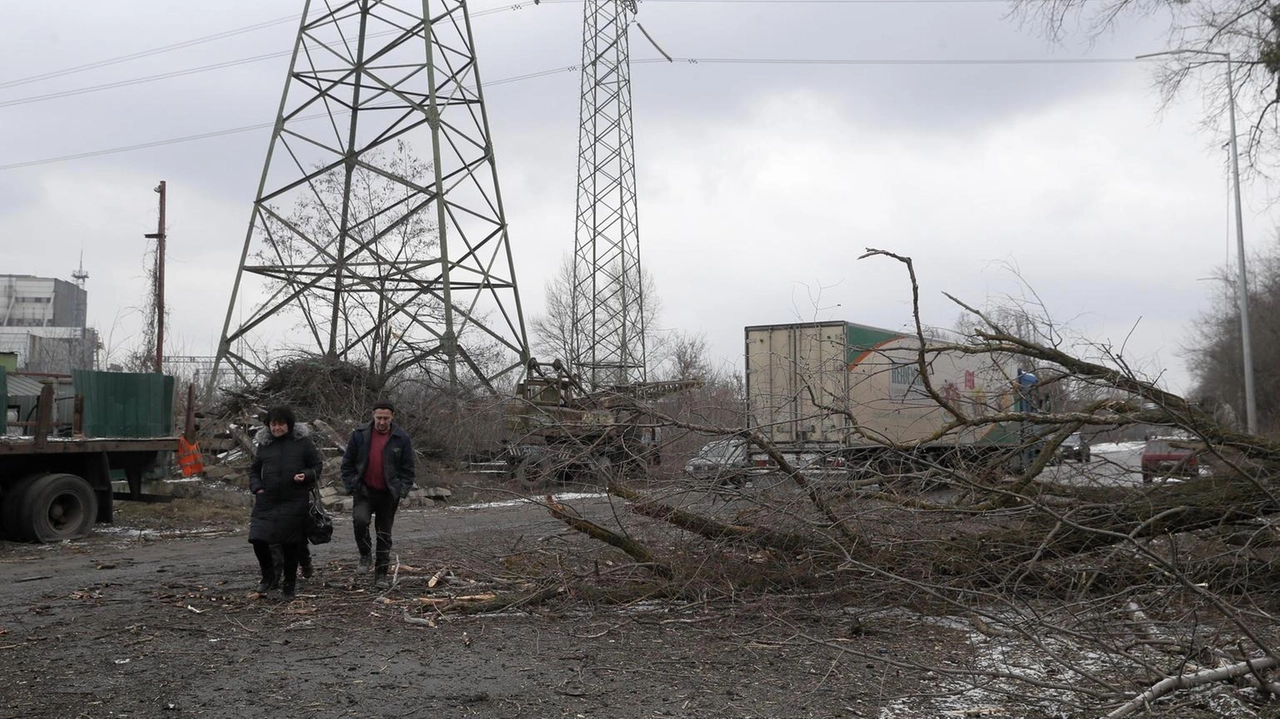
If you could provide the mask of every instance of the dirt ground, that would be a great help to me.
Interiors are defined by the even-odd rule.
[[[977,667],[990,647],[962,623],[933,620],[902,611],[824,605],[797,600],[712,607],[695,600],[606,605],[573,596],[532,607],[474,616],[443,613],[437,607],[489,596],[497,578],[529,573],[530,583],[563,546],[590,551],[589,542],[536,506],[513,501],[505,486],[455,481],[453,504],[403,511],[396,522],[396,584],[384,593],[371,589],[369,575],[356,574],[356,553],[348,518],[337,516],[334,543],[313,548],[317,570],[293,602],[255,594],[256,564],[246,538],[247,508],[192,498],[152,507],[120,503],[118,524],[100,528],[87,540],[52,546],[0,543],[0,719],[143,717],[608,717],[618,719],[646,717],[1067,717],[1031,698],[940,676],[936,669]],[[603,499],[582,495],[564,500],[589,511],[613,511]],[[610,572],[614,555],[600,552],[593,571]],[[1225,716],[1208,703],[1203,712],[1179,716]]]

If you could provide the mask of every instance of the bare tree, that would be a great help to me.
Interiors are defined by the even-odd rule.
[[[566,255],[555,273],[545,284],[545,313],[533,318],[530,324],[534,354],[545,359],[560,359],[568,361],[575,357],[574,318],[587,315],[586,298],[574,292],[573,257]],[[642,292],[637,293],[643,300],[641,311],[644,318],[645,340],[648,367],[653,368],[664,363],[668,354],[668,335],[656,329],[661,306],[652,276],[642,268],[641,274]],[[575,314],[574,301],[581,305]]]
[[[1253,169],[1263,174],[1271,174],[1280,142],[1280,115],[1280,15],[1270,3],[1237,0],[1013,0],[1015,14],[1026,24],[1036,27],[1055,40],[1077,31],[1092,40],[1130,17],[1140,15],[1168,17],[1168,49],[1189,51],[1168,56],[1155,81],[1167,100],[1174,98],[1187,84],[1201,88],[1206,101],[1215,108],[1211,121],[1226,113],[1233,94],[1245,127],[1249,127],[1246,153]],[[1226,79],[1231,76],[1234,86],[1228,91]],[[1231,62],[1230,74],[1227,70],[1228,56]]]
[[[674,470],[636,482],[613,474],[603,478],[615,503],[592,516],[549,497],[548,511],[568,526],[604,543],[612,566],[631,560],[625,579],[589,569],[600,559],[574,556],[568,546],[537,567],[556,578],[534,586],[519,583],[476,611],[581,597],[621,600],[664,597],[696,602],[700,612],[777,611],[776,622],[792,629],[785,645],[830,651],[829,673],[850,661],[923,677],[914,696],[956,699],[978,693],[1028,716],[1209,716],[1260,703],[1279,691],[1280,639],[1273,576],[1280,554],[1272,533],[1280,508],[1280,446],[1223,427],[1211,413],[1135,374],[1122,358],[1103,352],[1099,361],[1077,358],[1060,347],[1008,330],[1001,321],[956,300],[970,315],[964,339],[938,340],[914,316],[920,364],[947,353],[1012,358],[1023,366],[1054,367],[1062,384],[1083,387],[1072,406],[1041,414],[1010,406],[979,412],[953,401],[921,371],[922,395],[942,410],[935,431],[909,442],[881,441],[880,450],[905,456],[969,429],[1030,422],[1044,429],[1029,439],[1034,462],[1011,466],[1000,453],[975,451],[928,456],[887,469],[870,463],[841,470],[801,469],[763,435],[738,423],[698,422],[692,409],[635,398],[617,400],[672,433],[739,438],[754,445],[777,469],[750,475],[751,483],[699,484]],[[1132,456],[1067,467],[1053,465],[1055,450],[1068,434],[1090,427],[1139,427],[1154,423],[1177,429],[1212,475],[1143,485]],[[787,603],[822,617],[823,607],[864,612],[859,631],[872,632],[893,611],[969,629],[973,637],[966,657],[944,660],[928,648],[914,656],[884,657],[852,640],[847,622],[787,624]],[[823,411],[845,416],[855,427],[862,408],[830,400]],[[875,250],[866,256],[897,260],[906,268],[915,298],[919,293],[910,259]],[[970,715],[951,704],[934,704],[928,715]],[[1214,711],[1195,713],[1213,692]],[[538,561],[530,551],[520,561]]]
[[[438,235],[429,213],[421,212],[412,185],[428,185],[431,165],[417,157],[406,143],[400,141],[388,157],[379,152],[366,164],[358,165],[352,172],[351,210],[354,214],[346,223],[355,239],[370,248],[360,274],[371,281],[344,286],[338,311],[342,329],[343,358],[364,364],[381,383],[415,365],[414,325],[437,324],[443,315],[443,304],[437,297],[406,283],[398,267],[411,270],[416,264],[429,263],[438,253]],[[318,238],[321,247],[331,243],[342,224],[333,216],[335,206],[340,208],[346,169],[340,166],[314,180],[315,194],[300,196],[285,220],[273,219],[264,246],[256,256],[268,264],[285,267],[306,265],[317,249],[305,238]],[[307,327],[321,327],[332,310],[333,294],[300,291],[298,297]],[[311,278],[299,272],[274,277],[275,284],[303,288]],[[387,167],[394,175],[408,179],[411,184],[394,181],[369,167]],[[277,212],[272,218],[285,216]]]
[[[1208,411],[1217,413],[1220,421],[1230,424],[1236,418],[1244,416],[1243,365],[1238,284],[1232,270],[1224,268],[1214,274],[1219,290],[1209,309],[1202,313],[1194,325],[1193,335],[1184,350],[1196,383],[1195,393],[1202,401]],[[1280,424],[1280,285],[1280,242],[1276,242],[1252,258],[1249,296],[1255,379],[1255,389],[1260,428],[1266,433],[1274,431]]]

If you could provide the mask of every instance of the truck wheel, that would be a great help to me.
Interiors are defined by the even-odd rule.
[[[514,478],[519,485],[528,490],[540,490],[545,488],[549,485],[553,474],[550,470],[549,461],[544,458],[533,456],[528,456],[521,460],[514,471]]]
[[[45,474],[34,474],[23,478],[12,485],[3,496],[3,502],[0,506],[0,526],[9,539],[20,542],[31,541],[32,537],[28,536],[26,531],[27,527],[22,518],[23,498],[31,486]]]
[[[41,477],[27,490],[22,500],[20,524],[28,535],[28,539],[44,543],[83,538],[89,536],[97,514],[97,498],[88,482],[79,476],[68,474],[49,474]]]

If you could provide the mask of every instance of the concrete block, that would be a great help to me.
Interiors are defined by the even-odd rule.
[[[207,479],[216,480],[222,480],[234,473],[236,471],[231,467],[220,465],[211,465],[205,467],[204,475]]]

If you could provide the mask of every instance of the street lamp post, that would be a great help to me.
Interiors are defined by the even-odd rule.
[[[1136,59],[1144,59],[1161,56],[1189,54],[1211,55],[1224,58],[1226,62],[1226,73],[1229,101],[1229,142],[1234,191],[1234,206],[1238,253],[1238,300],[1241,317],[1242,344],[1245,396],[1245,408],[1247,431],[1251,434],[1257,434],[1257,418],[1247,281],[1245,251],[1242,221],[1242,208],[1236,124],[1236,106],[1232,68],[1232,59],[1230,53],[1197,49],[1177,49],[1168,51],[1139,55]]]

